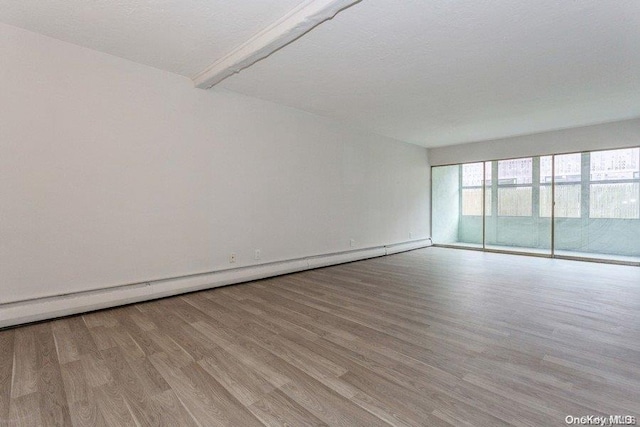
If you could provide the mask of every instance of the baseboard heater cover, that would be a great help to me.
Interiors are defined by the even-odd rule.
[[[403,252],[417,249],[433,245],[431,238],[426,239],[406,242],[390,245],[385,246],[385,255],[389,255]]]
[[[425,239],[384,246],[362,249],[257,265],[169,279],[165,279],[91,291],[87,291],[57,296],[41,298],[13,303],[0,304],[0,328],[12,326],[133,303],[156,299],[196,291],[272,277],[317,268],[388,255],[431,246],[431,239]]]

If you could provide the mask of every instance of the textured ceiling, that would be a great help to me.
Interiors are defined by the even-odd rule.
[[[306,110],[397,139],[426,146],[444,145],[640,117],[640,0],[456,0],[452,1],[396,0],[363,0],[279,51],[220,84],[222,88]],[[12,25],[190,77],[199,72],[302,2],[293,0],[0,0],[0,21]]]
[[[0,22],[19,27],[82,46],[190,77],[201,71],[261,30],[281,17],[300,4],[302,0],[74,0],[0,0]]]
[[[640,116],[640,0],[504,0],[484,1],[364,0],[265,60],[221,83],[224,88],[314,112],[405,141],[427,146],[445,145],[611,121]]]

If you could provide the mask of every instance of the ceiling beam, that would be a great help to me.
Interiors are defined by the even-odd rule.
[[[276,51],[302,36],[321,23],[332,18],[341,11],[361,1],[362,0],[310,0],[303,3],[274,23],[263,30],[192,78],[197,88],[208,89],[230,76],[252,65],[258,61],[267,57]]]

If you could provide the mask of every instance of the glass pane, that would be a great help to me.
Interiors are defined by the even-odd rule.
[[[626,183],[614,183],[590,184],[590,218],[630,219],[639,219],[639,207],[638,198],[640,194],[638,182],[628,182]]]
[[[550,219],[540,219],[537,214],[539,207],[538,189],[533,186],[534,168],[539,169],[539,158],[525,158],[487,163],[498,176],[498,182],[485,186],[487,194],[492,194],[491,210],[495,214],[491,217],[487,216],[485,222],[485,248],[505,251],[542,254],[550,254]],[[536,211],[536,216],[531,215]],[[534,193],[536,198],[534,204]],[[536,180],[538,179],[536,170]]]
[[[581,153],[574,153],[576,154],[560,155],[555,156],[555,160],[554,165],[556,173],[555,180],[556,183],[563,182],[581,182]],[[540,158],[540,184],[551,184],[553,172],[552,169],[552,156],[545,156]]]
[[[640,175],[640,148],[634,148],[630,149],[626,149],[596,152],[592,152],[590,156],[590,163],[591,181],[604,181],[615,180],[638,179]]]
[[[583,153],[581,161],[583,171],[579,199],[577,193],[578,184],[572,185],[557,183],[556,187],[555,254],[561,255],[612,260],[633,261],[640,261],[640,214],[639,210],[640,186],[638,179],[640,160],[640,149],[630,149]],[[577,216],[575,207],[569,208],[567,217],[557,216],[562,210],[562,193],[566,189],[566,197],[573,200],[572,206],[580,205],[581,216]],[[555,180],[560,181],[558,175]]]
[[[552,167],[552,156],[544,156],[540,158],[540,178],[539,182],[542,184],[552,184],[552,176],[553,172]]]
[[[550,182],[553,181],[552,171],[553,161],[552,156],[544,156],[539,159],[539,177],[538,181],[540,184],[539,188],[535,189],[533,195],[534,201],[533,212],[534,210],[534,230],[537,235],[536,245],[536,249],[545,254],[551,254],[551,230],[552,226],[551,219],[552,206],[553,202]],[[535,214],[538,214],[536,219]]]
[[[532,216],[532,187],[504,187],[502,188],[498,188],[498,216]]]
[[[485,215],[487,216],[491,216],[492,214],[492,193],[489,187],[489,191],[485,191]],[[489,186],[490,188],[490,183]]]
[[[462,164],[462,187],[479,187],[483,185],[483,163]]]
[[[467,216],[481,216],[482,194],[483,188],[462,188],[462,215]],[[491,214],[491,193],[490,191],[486,193],[485,206],[485,215],[490,216]]]
[[[581,210],[581,184],[576,184],[568,185],[556,185],[555,194],[556,201],[555,208],[555,214],[556,218],[580,218]],[[543,185],[540,189],[540,217],[545,218],[551,218],[552,193],[550,185]]]
[[[492,188],[492,162],[485,162],[485,206],[485,216],[490,217],[492,214],[492,199],[493,195]]]
[[[458,242],[458,234],[460,211],[459,203],[460,197],[460,165],[452,165],[454,166],[432,167],[432,236],[434,244],[453,244]]]
[[[539,216],[543,218],[550,218],[552,209],[551,202],[552,204],[552,193],[550,185],[545,185],[540,187],[540,205]]]
[[[461,206],[462,214],[459,221],[458,245],[477,247],[482,247],[483,238],[482,230],[483,216],[482,218],[483,178],[484,163],[465,164],[462,165],[462,187]]]
[[[482,247],[482,188],[483,182],[482,178],[483,164],[478,162],[477,164],[436,167],[432,168],[433,206],[432,211],[433,239],[434,243],[459,246]],[[464,188],[463,184],[468,184],[472,188]]]
[[[466,188],[462,190],[462,215],[467,215],[469,216],[474,215],[478,216],[482,215],[482,188]]]
[[[515,159],[498,161],[498,185],[513,184],[532,184],[532,158],[523,158],[521,159]]]

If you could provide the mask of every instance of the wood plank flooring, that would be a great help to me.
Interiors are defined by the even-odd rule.
[[[436,248],[427,249],[185,295],[0,331],[0,426],[259,426],[263,425],[398,426],[562,426],[567,415],[640,415],[640,268]]]

